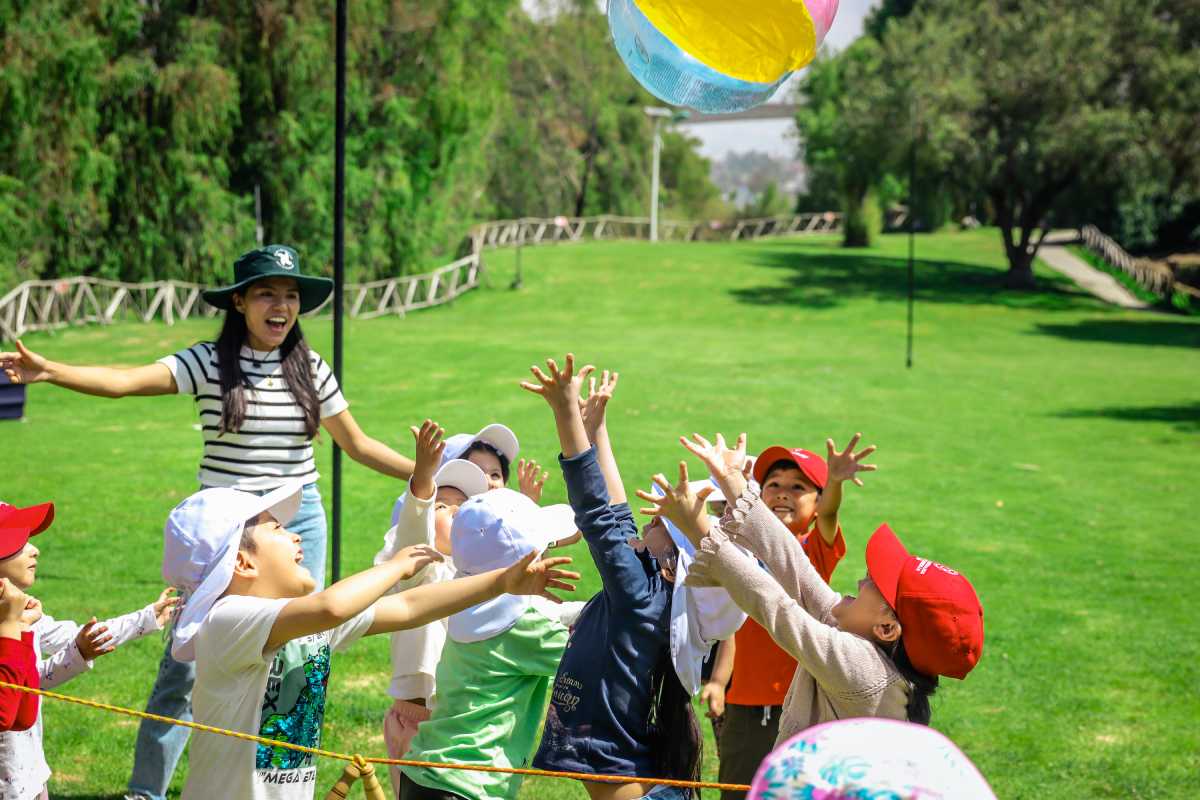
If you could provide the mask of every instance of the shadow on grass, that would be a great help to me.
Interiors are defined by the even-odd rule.
[[[789,272],[779,284],[731,290],[731,295],[738,301],[753,305],[797,305],[815,308],[834,308],[852,298],[865,296],[885,301],[902,301],[908,294],[907,260],[849,249],[793,245],[787,249],[769,250],[757,254],[756,265]],[[1052,311],[1096,309],[1096,302],[1090,296],[1067,288],[1069,284],[1040,277],[1037,291],[1010,290],[1004,287],[1004,271],[969,263],[929,260],[914,260],[915,296],[921,302],[977,304]]]
[[[1090,319],[1071,324],[1037,324],[1037,333],[1079,341],[1200,348],[1200,320],[1193,322],[1146,319]]]
[[[1200,434],[1200,401],[1189,404],[1169,406],[1135,407],[1129,406],[1094,409],[1072,410],[1060,412],[1054,415],[1061,418],[1086,419],[1105,418],[1133,422],[1161,422],[1171,424],[1177,432],[1192,434]]]

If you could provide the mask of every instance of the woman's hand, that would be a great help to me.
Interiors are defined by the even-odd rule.
[[[40,355],[28,350],[19,338],[16,342],[17,352],[0,352],[0,369],[3,369],[10,381],[15,384],[28,384],[50,380],[49,361]]]
[[[520,459],[517,466],[518,484],[520,492],[536,503],[540,502],[545,482],[549,476],[549,471],[542,471],[541,465],[535,460]]]
[[[710,522],[706,507],[706,499],[714,490],[711,486],[703,488],[697,494],[691,491],[686,463],[681,461],[679,465],[679,483],[673,488],[662,474],[654,475],[652,480],[664,494],[658,496],[639,489],[636,493],[638,497],[655,505],[641,510],[643,514],[667,518],[677,526],[695,547],[699,547],[701,541],[708,532],[710,526]]]
[[[575,591],[575,585],[567,581],[578,581],[581,576],[576,572],[557,569],[558,566],[568,564],[573,560],[569,557],[557,557],[535,560],[538,555],[535,550],[502,572],[501,584],[505,592],[516,595],[537,595],[561,604],[562,599],[550,592],[550,588],[571,592]]]

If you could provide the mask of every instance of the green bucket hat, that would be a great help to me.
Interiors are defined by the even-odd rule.
[[[295,250],[285,245],[269,245],[245,253],[234,262],[234,283],[229,286],[204,291],[202,295],[205,301],[218,308],[226,310],[232,308],[232,296],[235,292],[242,293],[252,282],[271,277],[284,277],[294,279],[298,283],[300,295],[300,313],[305,313],[319,307],[333,291],[333,281],[327,278],[301,274],[299,255]]]

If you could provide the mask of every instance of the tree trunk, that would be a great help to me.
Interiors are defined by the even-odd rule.
[[[1035,253],[1027,249],[1023,252],[1010,246],[1006,240],[1006,252],[1009,263],[1009,269],[1005,277],[1005,284],[1008,288],[1026,290],[1037,288],[1032,266]],[[1007,241],[1010,233],[1006,231],[1004,235]]]

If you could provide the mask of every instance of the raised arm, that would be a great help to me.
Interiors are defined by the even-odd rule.
[[[861,433],[855,433],[843,451],[837,452],[833,439],[827,439],[827,452],[828,478],[817,505],[817,528],[822,539],[831,546],[835,543],[839,524],[839,511],[843,493],[843,483],[848,480],[859,486],[863,486],[863,480],[856,473],[877,470],[877,465],[858,463],[875,451],[877,446],[871,445],[856,454],[852,451],[861,438]]]
[[[120,368],[96,366],[75,366],[52,361],[26,348],[21,340],[17,340],[15,352],[0,352],[0,366],[12,383],[23,384],[46,382],[84,394],[112,398],[174,394],[177,390],[176,382],[169,368],[159,363],[130,368]]]
[[[412,476],[414,468],[414,461],[366,434],[357,423],[348,408],[339,413],[321,420],[321,424],[330,434],[339,447],[343,450],[354,460],[382,474],[406,480]]]
[[[536,561],[537,553],[532,552],[510,567],[472,576],[416,587],[382,599],[375,604],[374,619],[367,634],[387,633],[417,627],[451,615],[491,599],[503,593],[538,595],[557,603],[562,600],[548,591],[550,587],[574,592],[574,585],[566,581],[579,580],[579,573],[556,569],[572,560],[567,556]]]
[[[589,378],[589,390],[587,399],[579,401],[585,430],[589,440],[596,448],[598,461],[609,495],[609,504],[625,503],[627,499],[607,429],[606,418],[606,408],[614,393],[619,379],[619,373],[604,370],[599,386],[594,375]]]
[[[264,651],[277,649],[288,641],[331,629],[355,617],[380,598],[396,583],[412,576],[429,564],[444,559],[437,551],[425,544],[401,549],[387,562],[351,576],[322,591],[291,600],[278,612]]]

